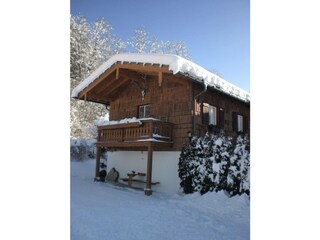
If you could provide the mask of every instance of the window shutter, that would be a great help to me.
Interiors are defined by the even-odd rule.
[[[202,123],[206,125],[209,125],[209,113],[203,113]]]
[[[235,112],[233,112],[233,116],[232,119],[233,117],[232,123],[233,121],[233,131],[238,132],[238,128],[237,115],[239,115]]]
[[[222,108],[220,108],[219,115],[219,127],[222,129],[224,129],[224,109]]]
[[[249,123],[248,118],[247,116],[244,116],[244,133],[247,133],[249,127]]]
[[[209,125],[209,108],[207,104],[204,103],[200,106],[202,106],[202,124]]]

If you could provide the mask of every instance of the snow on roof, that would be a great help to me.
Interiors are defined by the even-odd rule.
[[[225,80],[213,73],[208,71],[200,66],[186,59],[176,55],[166,54],[149,54],[127,53],[122,53],[113,56],[107,61],[98,68],[75,88],[73,89],[72,93],[72,97],[77,97],[79,93],[83,90],[90,84],[96,80],[102,74],[112,66],[119,61],[120,63],[126,62],[133,63],[152,64],[167,65],[171,71],[175,74],[180,73],[186,75],[191,78],[198,81],[203,83],[207,86],[213,87],[219,90],[244,101],[249,102],[250,100],[250,93],[240,88]]]

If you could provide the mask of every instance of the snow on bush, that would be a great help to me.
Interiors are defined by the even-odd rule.
[[[77,138],[71,138],[70,141],[70,159],[73,160],[79,161],[90,158],[95,158],[95,145],[96,141],[95,139]]]
[[[233,196],[237,193],[241,194],[245,192],[245,193],[250,194],[250,154],[249,141],[247,137],[242,137],[240,136],[237,138],[237,142],[232,155],[230,159],[231,166],[229,172],[228,179],[230,191]],[[234,195],[232,191],[235,191]]]
[[[197,138],[193,138],[188,145],[184,146],[180,154],[178,170],[180,180],[180,186],[184,193],[188,193],[199,192],[203,194],[208,192],[225,190],[230,196],[246,193],[250,195],[249,172],[250,163],[249,146],[248,136],[239,136],[234,147],[232,143],[232,138],[222,135],[210,137],[208,136]]]

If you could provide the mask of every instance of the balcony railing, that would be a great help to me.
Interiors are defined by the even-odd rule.
[[[168,143],[168,142],[172,142],[172,134],[173,124],[168,122],[164,122],[153,118],[151,119],[141,119],[136,122],[108,125],[98,127],[98,141],[106,143],[134,142],[143,141],[152,141]]]

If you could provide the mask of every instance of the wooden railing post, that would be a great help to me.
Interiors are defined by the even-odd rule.
[[[153,128],[154,124],[152,123],[155,123],[151,120],[152,121],[149,121],[150,126],[149,127],[149,132],[150,130],[149,137],[149,138],[153,138],[153,133],[154,129]]]
[[[124,140],[124,128],[121,128],[121,133],[120,131],[121,136],[121,140],[119,141],[123,142]]]

